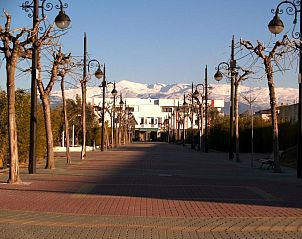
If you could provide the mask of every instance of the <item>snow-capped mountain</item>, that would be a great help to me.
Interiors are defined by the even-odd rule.
[[[186,94],[191,92],[191,84],[180,83],[167,85],[159,83],[153,84],[148,84],[138,83],[124,80],[116,83],[116,88],[118,93],[122,93],[123,97],[130,98],[177,98],[182,99],[184,93]],[[247,109],[249,104],[248,100],[254,100],[253,107],[256,110],[269,108],[269,92],[268,87],[254,87],[252,88],[240,85],[239,88],[239,98],[240,110],[241,112]],[[209,99],[224,99],[226,103],[226,108],[227,108],[230,96],[230,85],[228,84],[217,83],[217,84],[209,84]],[[298,89],[292,88],[275,88],[276,96],[278,104],[293,104],[298,102]],[[102,97],[102,91],[100,87],[94,86],[96,87],[87,87],[87,98],[98,98]],[[81,87],[71,89],[66,89],[65,92],[66,98],[75,99],[77,94],[81,96]],[[61,91],[54,91],[52,94],[52,102],[61,101]],[[112,89],[112,85],[109,85],[107,89],[107,96],[110,97],[110,93]]]

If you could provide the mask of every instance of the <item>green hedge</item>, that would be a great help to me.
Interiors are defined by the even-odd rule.
[[[258,117],[254,117],[253,136],[254,148],[254,152],[261,153],[268,153],[272,152],[273,148],[273,135],[271,123],[270,121],[265,121]],[[229,145],[229,117],[223,117],[216,121],[217,122],[212,122],[212,126],[209,131],[209,147],[215,150],[223,151],[227,152]],[[298,131],[297,128],[298,124],[292,124],[288,122],[280,122],[278,126],[279,132],[279,144],[280,150],[284,150],[294,146],[297,144],[297,135]],[[252,142],[252,134],[251,119],[244,118],[239,120],[239,132],[240,152],[244,153],[251,152]]]
[[[16,90],[16,101],[15,105],[16,109],[16,117],[18,144],[18,152],[19,160],[22,164],[28,161],[29,151],[29,139],[30,129],[29,125],[30,115],[30,94],[22,90]],[[7,96],[5,91],[0,91],[0,135],[1,139],[0,144],[0,167],[6,166],[9,160],[8,145],[8,136],[7,103]],[[38,161],[44,158],[46,148],[46,144],[43,113],[41,105],[38,105],[37,112],[37,143],[36,154]]]

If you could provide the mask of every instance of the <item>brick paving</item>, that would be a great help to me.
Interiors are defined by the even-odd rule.
[[[271,170],[261,169],[255,164],[254,168],[250,168],[250,155],[241,155],[242,163],[227,160],[227,154],[211,152],[207,154],[193,151],[186,147],[162,143],[135,143],[111,151],[103,152],[98,151],[88,152],[87,159],[83,161],[79,160],[80,154],[73,153],[72,165],[66,165],[64,154],[56,154],[56,169],[51,171],[43,169],[43,165],[38,165],[37,175],[28,175],[25,168],[21,169],[21,177],[24,183],[20,185],[11,185],[3,183],[7,180],[7,171],[0,172],[0,239],[21,238],[214,238],[285,238],[302,239],[302,180],[296,178],[294,170],[284,168],[282,174],[275,174]]]

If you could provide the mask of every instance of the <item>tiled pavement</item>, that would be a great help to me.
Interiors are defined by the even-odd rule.
[[[162,143],[138,143],[128,146],[124,146],[112,151],[102,152],[89,152],[86,160],[80,162],[78,154],[73,154],[73,165],[66,165],[64,155],[57,154],[56,169],[51,171],[43,169],[43,165],[39,165],[37,174],[29,175],[23,172],[21,176],[24,183],[20,185],[9,185],[4,183],[0,185],[0,239],[17,238],[214,238],[302,238],[302,180],[296,179],[294,170],[287,169],[281,174],[275,174],[270,170],[250,167],[250,155],[242,155],[242,163],[237,163],[228,160],[226,154],[214,153],[205,154],[193,151],[185,147]],[[5,182],[8,174],[3,171],[0,175],[0,181]]]

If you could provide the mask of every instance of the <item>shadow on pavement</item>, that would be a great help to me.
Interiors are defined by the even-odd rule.
[[[264,169],[252,169],[226,159],[226,154],[218,153],[212,153],[206,154],[190,150],[186,147],[163,143],[135,143],[132,145],[124,146],[105,152],[96,151],[88,152],[87,159],[83,161],[74,161],[75,164],[66,166],[62,154],[57,161],[58,168],[52,173],[41,170],[39,174],[28,178],[33,184],[27,187],[14,186],[16,187],[1,186],[0,190],[14,191],[51,192],[64,193],[94,198],[101,196],[129,197],[174,200],[183,201],[210,202],[272,206],[294,208],[301,208],[302,189],[301,182],[294,179],[274,174]]]

